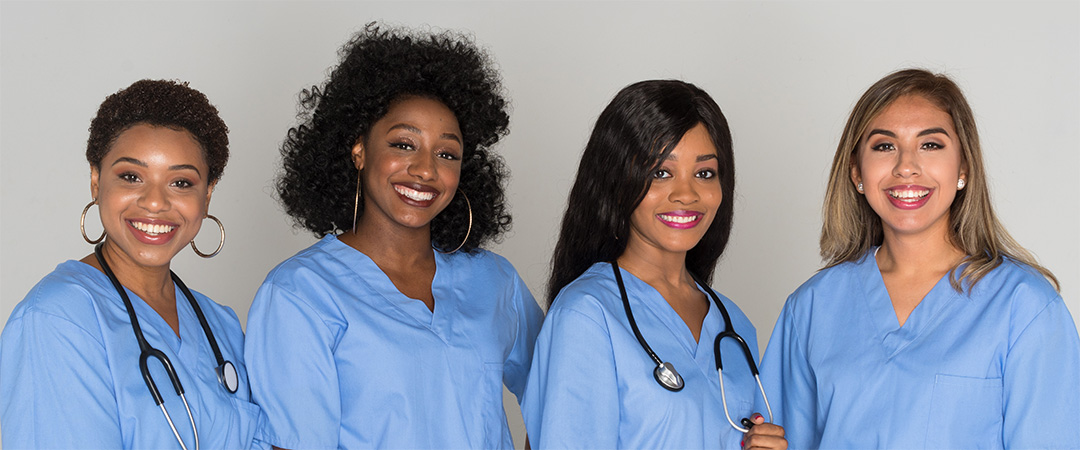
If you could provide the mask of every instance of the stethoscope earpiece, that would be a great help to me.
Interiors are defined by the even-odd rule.
[[[684,388],[684,380],[671,363],[663,362],[654,369],[654,377],[661,386],[671,391],[676,392]]]

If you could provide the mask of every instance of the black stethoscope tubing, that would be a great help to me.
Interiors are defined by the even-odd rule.
[[[724,390],[722,373],[723,367],[720,345],[723,338],[732,338],[738,343],[742,350],[752,374],[756,380],[767,407],[771,422],[772,413],[760,381],[759,372],[748,345],[742,337],[735,332],[728,311],[714,291],[703,283],[691,271],[690,276],[700,288],[707,292],[721,314],[724,322],[724,330],[714,338],[714,356],[716,369],[720,378],[721,392],[722,397],[726,397]],[[684,385],[684,381],[672,364],[661,360],[651,348],[641,333],[634,318],[619,266],[615,260],[611,264],[630,326],[639,343],[649,356],[657,365],[653,373],[656,380],[662,387],[674,392],[680,391]],[[730,424],[735,428],[746,433],[754,424],[749,418],[743,418],[740,422],[746,429],[736,426],[728,414],[726,399],[722,398],[725,414]]]
[[[103,243],[95,246],[95,256],[102,269],[123,301],[127,313],[140,350],[140,371],[154,401],[160,407],[182,448],[187,448],[180,437],[168,412],[163,405],[164,401],[148,368],[148,360],[153,357],[160,362],[167,374],[177,395],[181,397],[186,409],[195,435],[196,450],[199,446],[198,433],[179,378],[170,360],[164,353],[150,345],[143,335],[136,313],[128,295],[102,254]],[[170,270],[171,278],[184,294],[195,313],[213,351],[218,366],[214,368],[218,379],[224,389],[231,394],[236,393],[238,386],[238,376],[234,365],[223,358],[216,340],[200,307],[191,292],[178,276]]]

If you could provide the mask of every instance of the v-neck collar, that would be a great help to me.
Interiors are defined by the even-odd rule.
[[[390,279],[369,256],[342,242],[335,236],[327,236],[330,253],[347,265],[360,280],[378,294],[384,302],[417,324],[428,329],[443,338],[443,318],[451,316],[448,310],[454,306],[448,302],[455,297],[452,292],[454,284],[452,266],[448,260],[449,256],[433,251],[436,265],[436,269],[431,288],[435,304],[434,311],[428,309],[423,301],[411,298],[400,292]]]
[[[943,311],[961,296],[952,288],[948,272],[942,277],[911,312],[902,327],[900,325],[875,257],[876,248],[867,253],[857,265],[859,269],[858,275],[862,285],[865,312],[874,326],[877,340],[881,343],[887,359],[891,359],[913,342],[944,319]]]
[[[628,292],[632,305],[636,297],[629,294],[632,290],[645,294],[636,299],[638,304],[642,304],[661,322],[671,335],[687,353],[689,357],[699,363],[702,358],[712,360],[711,348],[714,340],[709,336],[715,336],[718,332],[712,322],[722,322],[722,318],[715,318],[719,313],[709,293],[703,290],[701,286],[695,286],[704,295],[709,306],[707,313],[702,322],[699,338],[696,342],[693,335],[685,322],[657,290],[625,269],[619,268],[623,275],[624,280],[629,280]],[[725,325],[721,323],[720,328]]]

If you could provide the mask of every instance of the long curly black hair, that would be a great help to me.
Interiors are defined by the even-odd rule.
[[[135,82],[130,86],[110,95],[103,101],[90,125],[86,154],[86,158],[91,166],[100,169],[102,160],[120,134],[135,125],[143,124],[187,130],[199,144],[208,167],[207,179],[211,185],[221,178],[229,157],[228,129],[217,110],[203,93],[188,86],[187,82],[143,79]]]
[[[697,278],[710,282],[717,262],[726,247],[732,226],[735,176],[732,138],[727,121],[719,107],[707,93],[693,84],[677,80],[649,80],[635,83],[623,88],[600,114],[583,154],[562,222],[552,261],[547,297],[549,303],[554,300],[561,289],[585,272],[593,263],[614,261],[625,251],[631,216],[650,188],[654,172],[673,150],[685,133],[698,124],[704,125],[717,151],[720,184],[724,201],[720,205],[716,217],[700,241],[686,255],[686,268]]]
[[[511,218],[507,210],[504,187],[507,171],[501,158],[489,150],[508,130],[509,118],[500,78],[485,52],[477,47],[469,37],[453,32],[421,33],[400,29],[385,29],[371,22],[339,50],[341,61],[323,85],[303,90],[300,95],[299,125],[289,130],[282,147],[283,169],[276,182],[279,199],[298,225],[320,237],[352,229],[354,202],[358,173],[351,158],[351,149],[389,109],[393,102],[407,96],[419,96],[439,100],[455,114],[463,135],[464,145],[459,188],[470,200],[473,220],[471,232],[460,250],[469,252],[510,229]],[[453,249],[461,243],[468,225],[468,207],[459,194],[431,223],[432,246],[444,250]],[[358,215],[363,215],[363,205],[361,200]]]

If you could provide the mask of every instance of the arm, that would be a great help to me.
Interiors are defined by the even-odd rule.
[[[534,345],[543,321],[543,314],[524,282],[515,273],[514,294],[514,304],[517,310],[517,332],[514,345],[504,364],[503,381],[507,387],[517,398],[520,404],[533,357]]]
[[[1073,321],[1062,300],[1057,297],[1034,317],[1029,324],[1019,330],[1019,335],[1011,345],[1006,358],[1003,378],[1004,396],[1003,440],[1006,448],[1026,449],[1031,448],[1080,448],[1080,339]]]
[[[760,376],[774,413],[775,424],[783,426],[786,431],[786,436],[792,448],[799,449],[816,448],[820,437],[817,428],[817,417],[816,382],[805,353],[804,338],[796,326],[794,302],[794,293],[785,306],[774,328],[760,367]],[[764,402],[759,398],[755,410],[766,411]]]
[[[248,334],[245,347],[245,360],[248,368],[253,400],[261,406],[269,418],[269,425],[263,440],[275,446],[285,448],[326,449],[337,448],[341,416],[341,401],[333,349],[339,333],[324,322],[320,315],[300,298],[267,282],[262,286],[257,294],[248,318]]]
[[[522,406],[523,414],[533,448],[541,449],[564,448],[613,449],[618,447],[620,406],[615,363],[608,332],[605,326],[591,317],[570,308],[560,308],[550,312],[538,339],[531,371]]]
[[[0,342],[0,396],[3,400],[0,421],[3,426],[3,448],[122,448],[123,444],[110,369],[106,353],[100,339],[66,318],[44,312],[29,310],[8,322]],[[137,372],[137,366],[126,369]]]

